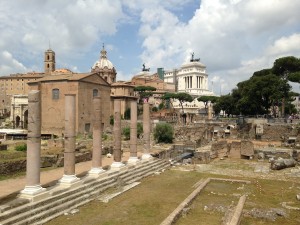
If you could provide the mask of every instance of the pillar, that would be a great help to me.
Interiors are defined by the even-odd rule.
[[[42,192],[47,189],[41,187],[40,180],[40,161],[41,139],[41,98],[40,91],[34,90],[29,92],[28,97],[28,124],[27,147],[27,153],[26,176],[26,184],[25,189],[21,191],[21,195],[29,195],[33,196]]]
[[[93,143],[92,164],[92,168],[89,172],[90,175],[100,175],[98,174],[105,172],[102,168],[102,115],[101,104],[101,100],[100,96],[97,96],[93,98]]]
[[[212,106],[210,102],[208,104],[208,120],[212,120]]]
[[[137,102],[138,101],[135,100],[131,101],[131,106],[130,110],[131,114],[130,133],[130,156],[128,162],[130,164],[135,164],[139,161],[137,155]]]
[[[66,94],[65,97],[65,124],[64,145],[65,145],[64,150],[64,174],[62,178],[58,181],[62,184],[71,184],[79,180],[80,179],[76,177],[75,172],[75,147],[76,141],[75,136],[76,122],[76,101],[75,103],[76,98],[75,94]]]
[[[118,169],[124,166],[124,165],[121,161],[122,156],[121,151],[121,112],[120,114],[121,108],[121,100],[119,99],[115,99],[114,102],[114,125],[113,129],[114,137],[114,151],[113,153],[114,161],[111,166],[112,169]]]
[[[150,109],[149,104],[148,102],[144,102],[143,107],[143,129],[144,143],[144,147],[143,152],[142,159],[145,160],[152,158],[152,157],[150,154]]]

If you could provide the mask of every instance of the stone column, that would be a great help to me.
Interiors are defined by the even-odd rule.
[[[65,143],[64,152],[64,174],[62,178],[60,179],[60,183],[68,185],[73,183],[79,180],[80,179],[76,177],[75,172],[75,147],[76,141],[75,136],[76,122],[76,95],[74,94],[66,94],[65,97],[65,126],[64,145]]]
[[[102,168],[102,115],[101,104],[101,100],[100,96],[96,96],[93,100],[93,143],[92,164],[92,168],[89,172],[90,175],[100,175],[98,174],[105,172]]]
[[[41,187],[40,182],[40,161],[41,139],[41,96],[40,91],[34,90],[29,92],[28,97],[28,124],[27,147],[27,156],[26,179],[26,184],[25,189],[21,191],[21,197],[24,197],[24,195],[33,196],[42,192],[47,189]]]
[[[124,166],[125,166],[121,161],[122,157],[121,150],[121,112],[120,114],[121,108],[121,100],[119,99],[115,99],[114,102],[114,125],[113,129],[114,137],[114,151],[113,153],[114,161],[111,166],[112,169],[118,169]]]
[[[211,102],[208,102],[208,120],[212,120],[212,107]]]
[[[137,102],[138,101],[135,100],[131,101],[131,114],[130,133],[130,157],[128,161],[128,164],[135,164],[139,161],[137,155]]]
[[[153,157],[150,154],[150,109],[148,101],[143,104],[143,127],[144,145],[144,151],[142,157],[143,160],[147,160]]]

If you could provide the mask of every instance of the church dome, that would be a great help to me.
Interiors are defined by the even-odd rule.
[[[95,63],[92,68],[92,71],[104,69],[114,70],[114,66],[113,65],[107,58],[107,52],[104,48],[104,45],[102,51],[101,49],[100,59],[97,61]]]

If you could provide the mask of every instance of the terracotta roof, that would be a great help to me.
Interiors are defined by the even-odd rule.
[[[35,81],[29,83],[40,82],[47,81],[51,81],[68,80],[79,80],[94,74],[95,73],[81,73],[83,74],[71,73],[66,74],[62,73],[64,74],[50,75],[48,75],[41,78]]]
[[[118,81],[110,85],[113,86],[123,86],[134,87],[134,85],[131,85],[133,84],[126,82]]]

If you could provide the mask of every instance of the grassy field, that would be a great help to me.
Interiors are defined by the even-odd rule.
[[[87,224],[92,225],[124,225],[149,225],[160,224],[190,193],[195,189],[194,185],[200,180],[213,176],[210,174],[206,174],[193,171],[188,172],[173,170],[169,170],[159,175],[156,175],[143,179],[141,184],[106,203],[96,200],[84,206],[79,208],[79,212],[73,215],[60,216],[46,224],[53,225],[66,225],[70,224],[83,225]],[[266,224],[278,225],[286,224],[293,225],[300,224],[300,212],[295,210],[289,210],[285,209],[281,206],[281,202],[295,202],[293,206],[300,207],[300,201],[296,203],[295,195],[299,192],[300,184],[291,182],[263,180],[251,179],[252,183],[243,185],[242,183],[215,181],[210,182],[189,207],[189,211],[180,218],[176,224],[201,225],[201,224],[210,225],[221,224],[224,217],[228,209],[236,205],[240,195],[244,194],[248,195],[245,206],[246,211],[254,208],[266,210],[273,208],[280,208],[286,212],[286,217],[281,217],[277,216],[275,221],[271,221],[264,219],[255,219],[251,217],[243,217],[241,225]]]

